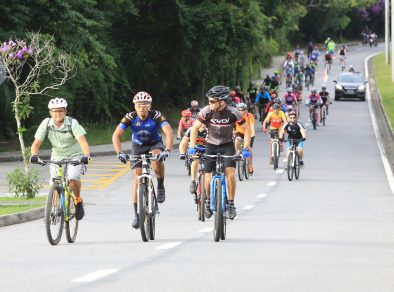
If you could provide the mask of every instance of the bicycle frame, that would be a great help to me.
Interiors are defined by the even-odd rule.
[[[151,215],[153,214],[155,210],[153,210],[153,204],[152,200],[153,200],[152,196],[150,194],[152,193],[153,189],[153,185],[151,171],[151,167],[150,162],[151,162],[150,158],[146,155],[142,154],[144,155],[141,155],[142,165],[142,174],[137,177],[138,185],[137,193],[139,193],[140,186],[142,185],[146,185],[148,192],[148,214]],[[138,208],[138,212],[140,212],[139,208],[139,204],[137,204]]]
[[[211,197],[210,204],[210,209],[216,211],[215,202],[215,192],[214,185],[215,179],[219,179],[221,180],[222,188],[222,193],[223,193],[221,205],[223,211],[225,211],[227,198],[227,189],[225,177],[223,167],[223,159],[226,157],[219,154],[217,154],[216,163],[216,170],[213,175],[210,184],[210,199]]]

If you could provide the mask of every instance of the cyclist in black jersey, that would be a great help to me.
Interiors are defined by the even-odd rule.
[[[326,86],[323,85],[322,88],[321,92],[319,94],[322,100],[322,102],[319,106],[320,110],[320,118],[322,115],[322,106],[325,105],[328,109],[329,104],[331,104],[332,103],[329,96],[329,92],[326,90]],[[328,116],[328,111],[327,114]],[[321,120],[320,122],[322,122]]]
[[[127,163],[128,159],[126,154],[121,151],[121,137],[127,128],[130,128],[132,135],[132,144],[131,155],[138,155],[151,153],[154,155],[159,155],[158,160],[153,162],[153,167],[158,182],[157,187],[157,201],[162,204],[165,200],[164,175],[165,168],[163,162],[168,157],[173,145],[173,132],[171,126],[163,115],[158,110],[151,110],[152,97],[146,92],[141,91],[134,96],[133,100],[135,111],[126,114],[121,121],[113,133],[112,140],[118,158],[122,163]],[[133,228],[139,228],[139,217],[137,211],[137,194],[138,182],[137,177],[142,174],[142,167],[141,163],[132,165],[133,174],[132,193],[132,198],[134,205],[135,218],[132,223]],[[160,128],[166,136],[166,146],[165,148],[160,133]]]
[[[283,141],[284,135],[286,133],[288,134],[287,151],[286,159],[288,156],[288,152],[291,147],[291,139],[306,139],[305,129],[303,125],[299,122],[297,120],[297,114],[293,111],[289,113],[289,119],[287,123],[280,129],[279,134],[279,139]],[[297,151],[300,161],[300,165],[302,166],[304,165],[303,158],[303,149],[304,145],[303,141],[299,141],[297,145]]]
[[[235,155],[235,148],[233,140],[233,128],[236,123],[245,128],[244,141],[245,147],[242,152],[245,159],[250,157],[249,149],[251,138],[251,131],[242,114],[237,109],[226,104],[230,89],[224,86],[215,86],[208,91],[206,95],[210,104],[203,108],[198,115],[196,120],[191,129],[189,154],[192,155],[196,153],[196,141],[198,130],[204,123],[208,131],[206,149],[206,154],[213,155],[220,153],[224,155]],[[224,159],[224,168],[228,189],[228,199],[227,214],[228,218],[233,219],[236,217],[236,209],[234,205],[235,191],[236,187],[235,170],[236,165],[234,160]],[[210,184],[212,176],[212,172],[215,168],[216,162],[210,160],[205,162],[204,168],[206,173],[205,176],[205,188],[207,193],[210,194]],[[212,211],[210,208],[209,197],[208,195],[205,214],[208,219],[212,216]]]

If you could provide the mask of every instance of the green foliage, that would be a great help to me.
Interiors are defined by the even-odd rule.
[[[39,182],[39,172],[37,169],[29,168],[26,174],[22,169],[18,167],[14,170],[8,173],[7,174],[7,182],[10,193],[15,193],[15,197],[33,198],[37,195],[39,191],[42,186]]]

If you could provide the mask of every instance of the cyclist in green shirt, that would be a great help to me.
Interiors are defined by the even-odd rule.
[[[80,124],[73,118],[66,116],[67,110],[67,103],[65,99],[61,98],[56,98],[49,101],[48,107],[51,118],[47,118],[42,121],[36,132],[34,141],[31,147],[31,153],[30,162],[35,163],[40,161],[38,154],[40,148],[45,139],[48,139],[52,147],[51,160],[59,160],[67,158],[82,158],[82,156],[87,156],[83,160],[87,161],[90,155],[89,146],[85,136],[86,132]],[[81,174],[86,173],[86,168],[85,164],[75,165],[70,164],[68,167],[68,177],[70,181],[70,185],[75,195],[76,215],[76,220],[81,220],[84,216],[84,211],[82,199],[80,195],[81,187]],[[52,178],[57,176],[57,165],[51,165],[50,170],[51,178],[50,183],[52,183]]]

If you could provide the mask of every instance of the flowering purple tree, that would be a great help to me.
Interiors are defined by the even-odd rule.
[[[57,89],[76,74],[75,65],[70,56],[70,55],[58,52],[55,47],[54,42],[54,38],[42,35],[38,33],[29,33],[27,36],[27,41],[21,40],[9,40],[0,44],[0,58],[6,71],[7,77],[13,84],[15,91],[15,99],[13,102],[13,108],[17,125],[17,131],[26,172],[28,171],[28,155],[23,138],[23,134],[26,130],[22,125],[22,120],[26,119],[30,114],[33,108],[30,104],[30,98],[34,95],[45,95],[48,91]],[[51,82],[46,85],[42,85],[39,81],[43,77]]]

